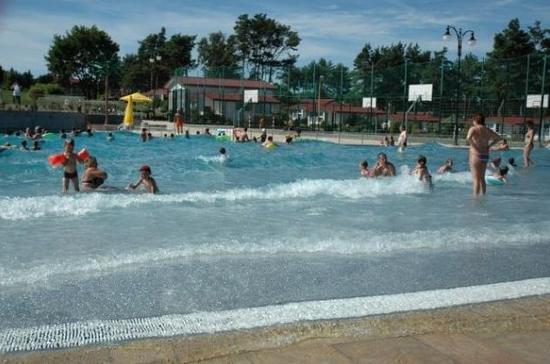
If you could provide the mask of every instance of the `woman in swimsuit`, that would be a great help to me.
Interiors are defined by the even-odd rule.
[[[83,186],[83,189],[88,191],[97,189],[98,187],[102,185],[107,177],[107,172],[103,171],[98,168],[97,160],[94,156],[90,156],[87,162],[86,169],[83,176],[81,181]]]
[[[529,167],[533,162],[530,158],[531,153],[534,147],[534,126],[532,122],[526,122],[527,130],[525,137],[525,144],[523,156],[524,161],[524,165],[525,167]]]
[[[486,190],[485,175],[486,170],[489,159],[489,151],[491,147],[502,139],[497,133],[485,126],[485,118],[483,114],[475,114],[473,117],[473,126],[469,129],[468,134],[466,139],[470,146],[469,151],[469,162],[473,185],[473,192],[474,196],[485,194]]]

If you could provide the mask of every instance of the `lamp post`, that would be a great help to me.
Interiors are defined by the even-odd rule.
[[[156,89],[158,85],[158,74],[156,74],[156,81],[155,88],[153,88],[153,79],[154,65],[162,60],[162,57],[159,55],[154,56],[156,57],[151,57],[150,56],[149,61],[151,65],[150,82],[150,89],[153,90],[153,101],[152,105],[153,109],[153,116],[155,113],[155,105],[154,107],[156,96]]]
[[[462,47],[462,43],[464,36],[470,34],[470,38],[468,40],[468,44],[471,46],[475,45],[476,41],[474,31],[470,30],[463,31],[462,28],[458,28],[458,29],[453,26],[448,25],[444,34],[442,38],[446,41],[451,39],[451,29],[455,33],[458,43],[458,61],[457,76],[458,74],[456,93],[455,120],[453,134],[454,144],[458,146],[458,125],[459,105],[461,82],[461,65]]]
[[[318,99],[317,118],[317,130],[320,130],[320,122],[321,104],[321,91],[322,83],[324,79],[324,77],[325,76],[321,75],[319,77],[319,82]]]

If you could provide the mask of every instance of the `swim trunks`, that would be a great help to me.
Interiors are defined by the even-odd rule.
[[[76,171],[74,172],[64,172],[64,178],[69,179],[79,178],[78,177],[78,175]]]

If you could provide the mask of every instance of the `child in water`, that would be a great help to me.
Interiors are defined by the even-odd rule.
[[[134,190],[141,185],[143,185],[145,189],[148,193],[152,193],[154,194],[159,192],[155,179],[151,175],[152,173],[150,167],[147,165],[143,165],[139,170],[141,174],[140,178],[138,182],[134,184],[130,184],[128,187]]]
[[[417,160],[417,164],[413,170],[413,174],[418,177],[419,177],[419,180],[427,184],[431,187],[432,185],[432,178],[427,167],[427,160],[425,156],[421,155],[420,155]]]
[[[369,169],[368,168],[368,163],[366,160],[362,160],[359,164],[360,175],[363,177],[369,177],[370,173]]]
[[[502,167],[493,173],[493,177],[494,177],[503,182],[506,182],[507,180],[507,175],[509,171],[509,168],[507,167]]]
[[[451,159],[449,159],[445,161],[445,162],[437,171],[438,174],[452,173],[453,171],[453,160]]]
[[[229,155],[226,153],[226,149],[223,147],[222,146],[219,150],[219,155],[223,163],[229,159]]]
[[[75,191],[79,193],[79,185],[77,169],[77,162],[83,163],[74,152],[74,148],[75,144],[73,139],[66,139],[64,143],[64,154],[66,159],[63,163],[64,169],[64,173],[62,182],[63,184],[63,193],[67,193],[69,189],[69,183],[72,182]]]

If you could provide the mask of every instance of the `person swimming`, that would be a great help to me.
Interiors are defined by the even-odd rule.
[[[447,159],[443,165],[438,168],[437,173],[439,174],[452,173],[453,171],[453,160],[451,159]]]
[[[98,166],[97,159],[91,155],[86,162],[86,169],[82,178],[81,182],[84,190],[94,190],[101,186],[107,178],[107,173],[104,171],[99,169]]]
[[[270,149],[275,147],[278,145],[274,142],[273,137],[274,136],[269,136],[268,138],[267,136],[267,140],[263,145],[265,148]]]
[[[31,150],[36,151],[41,150],[41,148],[40,144],[38,140],[34,140],[33,143]]]
[[[229,155],[227,153],[225,148],[223,147],[222,146],[219,150],[219,155],[223,163],[229,159]]]
[[[414,175],[418,177],[420,181],[421,181],[427,184],[431,187],[432,185],[432,177],[430,173],[429,172],[427,165],[427,159],[424,155],[420,155],[417,160],[417,163],[412,173]]]
[[[189,130],[185,130],[185,138],[188,139],[190,138],[190,135]]]
[[[378,160],[373,169],[371,175],[375,177],[384,176],[396,176],[396,171],[395,167],[392,163],[387,160],[387,157],[385,153],[379,153],[378,156]]]
[[[360,175],[363,177],[368,177],[370,176],[370,172],[368,168],[368,162],[365,160],[361,160],[359,163],[359,167]]]
[[[501,165],[502,159],[499,157],[492,159],[489,165],[489,168],[495,170],[499,169]]]
[[[113,136],[112,132],[109,132],[107,137],[107,141],[112,142],[110,141],[114,141],[114,134]]]
[[[27,140],[22,140],[20,144],[21,144],[20,149],[22,150],[26,150],[26,151],[30,150],[27,143]]]
[[[152,193],[154,194],[159,192],[159,190],[155,180],[151,175],[152,174],[151,169],[148,165],[144,165],[139,169],[140,175],[140,179],[134,184],[130,183],[128,187],[133,190],[134,190],[141,185],[143,185],[145,189],[148,193]]]
[[[511,156],[508,160],[508,165],[511,167],[517,167],[517,165],[515,163],[515,159],[512,157]]]
[[[140,136],[140,138],[142,142],[146,142],[147,140],[147,130],[146,128],[142,128]]]
[[[500,168],[492,174],[492,176],[503,182],[506,182],[507,180],[507,175],[509,171],[509,168],[507,167],[502,167]]]

